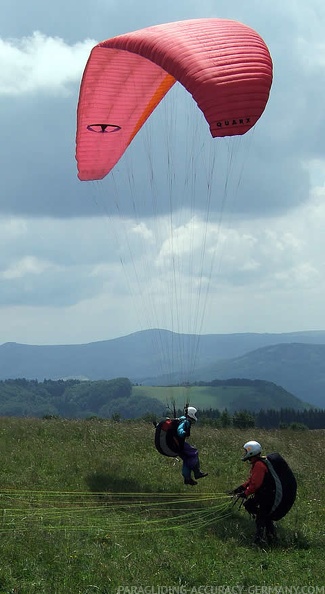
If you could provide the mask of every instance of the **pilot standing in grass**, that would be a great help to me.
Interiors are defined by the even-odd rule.
[[[248,479],[230,493],[244,499],[244,506],[247,512],[255,518],[256,530],[254,544],[263,545],[275,539],[276,533],[274,522],[283,518],[291,508],[296,498],[297,484],[295,477],[290,467],[281,455],[275,452],[262,457],[262,446],[256,441],[252,440],[244,444],[244,454],[241,460],[250,462],[250,471]]]
[[[180,448],[179,455],[183,462],[182,469],[182,473],[184,480],[184,484],[193,486],[198,484],[196,479],[204,478],[209,473],[205,473],[200,470],[200,463],[197,449],[189,444],[186,440],[190,435],[191,425],[197,421],[196,412],[197,414],[197,409],[191,406],[186,407],[184,416],[180,417],[181,421],[177,428],[177,437],[182,445]],[[194,480],[191,475],[192,471],[194,475]]]

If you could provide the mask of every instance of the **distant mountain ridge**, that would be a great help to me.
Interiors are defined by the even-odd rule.
[[[302,400],[323,408],[325,404],[325,331],[306,331],[290,333],[260,334],[256,333],[196,335],[178,335],[170,331],[157,329],[137,332],[124,337],[81,345],[46,345],[42,346],[7,343],[0,346],[0,379],[21,378],[42,380],[63,378],[112,379],[118,377],[127,377],[133,382],[157,385],[164,382],[163,363],[167,363],[169,378],[174,377],[174,382],[180,381],[179,344],[182,348],[185,353],[197,348],[196,372],[189,379],[193,381],[242,377],[267,380],[278,384]],[[171,360],[161,361],[165,357]],[[171,351],[175,355],[170,358]]]
[[[231,377],[235,369],[236,377],[251,379],[261,379],[272,382],[283,387],[300,399],[321,408],[325,408],[325,344],[315,345],[299,343],[270,345],[247,353],[240,357],[230,360],[218,362],[204,369],[198,370],[198,378],[208,381],[216,377],[223,379]]]

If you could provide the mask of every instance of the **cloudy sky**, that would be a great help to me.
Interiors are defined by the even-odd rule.
[[[324,330],[325,260],[325,107],[325,5],[323,0],[274,0],[268,3],[257,0],[166,0],[160,3],[128,0],[58,0],[50,6],[42,0],[2,0],[0,31],[0,343],[13,342],[32,344],[75,344],[114,338],[152,327],[168,328],[177,332],[219,333]],[[156,110],[112,174],[101,182],[79,182],[75,158],[76,113],[80,81],[90,50],[97,42],[119,34],[159,23],[201,17],[220,17],[238,20],[256,29],[268,45],[274,64],[274,80],[267,108],[253,132],[233,142],[212,140],[192,100],[183,89],[174,89]]]

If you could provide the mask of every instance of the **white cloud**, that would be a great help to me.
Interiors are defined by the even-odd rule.
[[[0,95],[11,96],[39,92],[67,94],[69,90],[69,85],[79,80],[89,53],[96,42],[88,39],[70,46],[58,37],[50,37],[37,31],[32,36],[19,39],[0,39]]]
[[[145,222],[141,221],[140,223],[137,223],[133,226],[132,226],[131,230],[134,235],[138,235],[143,238],[147,240],[151,241],[153,237],[153,233]]]
[[[89,219],[54,220],[46,219],[26,219],[12,223],[3,219],[2,228],[12,229],[11,240],[6,245],[8,262],[15,255],[14,265],[3,269],[1,284],[3,303],[0,314],[3,341],[12,340],[23,342],[51,343],[70,342],[103,339],[158,325],[179,330],[200,330],[207,332],[265,331],[271,323],[272,332],[317,327],[316,320],[323,308],[325,240],[323,230],[325,211],[324,189],[319,188],[306,206],[278,219],[261,219],[255,222],[232,220],[231,229],[202,221],[198,217],[183,222],[176,231],[176,242],[182,240],[173,272],[169,256],[160,261],[160,246],[170,247],[169,229],[166,220],[162,220],[158,243],[151,242],[158,220],[151,226],[146,220],[144,235],[134,237],[136,249],[133,253],[133,236],[134,222],[130,220],[119,227],[119,220]],[[16,305],[14,327],[10,322],[10,297]],[[185,249],[194,228],[195,239],[190,250]],[[195,316],[203,317],[204,325],[193,326]],[[206,289],[208,293],[206,315],[203,310]],[[304,310],[304,303],[307,298],[313,307]],[[177,316],[172,321],[172,310],[177,306]],[[206,243],[206,250],[202,262],[202,246]],[[130,238],[128,245],[124,244],[125,234]],[[48,315],[53,323],[43,322]],[[220,243],[214,244],[218,232]],[[120,227],[121,233],[119,242],[117,232]],[[36,319],[43,321],[35,326]],[[32,332],[33,340],[27,338]]]
[[[40,275],[46,271],[56,269],[59,267],[53,266],[50,262],[31,256],[25,256],[19,260],[14,262],[6,269],[0,272],[0,277],[4,280],[8,280],[22,278],[28,275]]]

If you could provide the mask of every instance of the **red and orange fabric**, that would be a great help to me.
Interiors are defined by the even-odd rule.
[[[181,83],[193,97],[208,123],[212,137],[220,137],[244,134],[253,127],[262,114],[267,103],[272,82],[272,62],[267,46],[259,35],[251,28],[238,22],[224,19],[207,18],[182,21],[154,26],[114,37],[100,43],[93,48],[83,75],[79,98],[77,120],[76,155],[78,166],[78,177],[82,180],[95,180],[104,178],[119,160],[144,123],[175,82]]]

